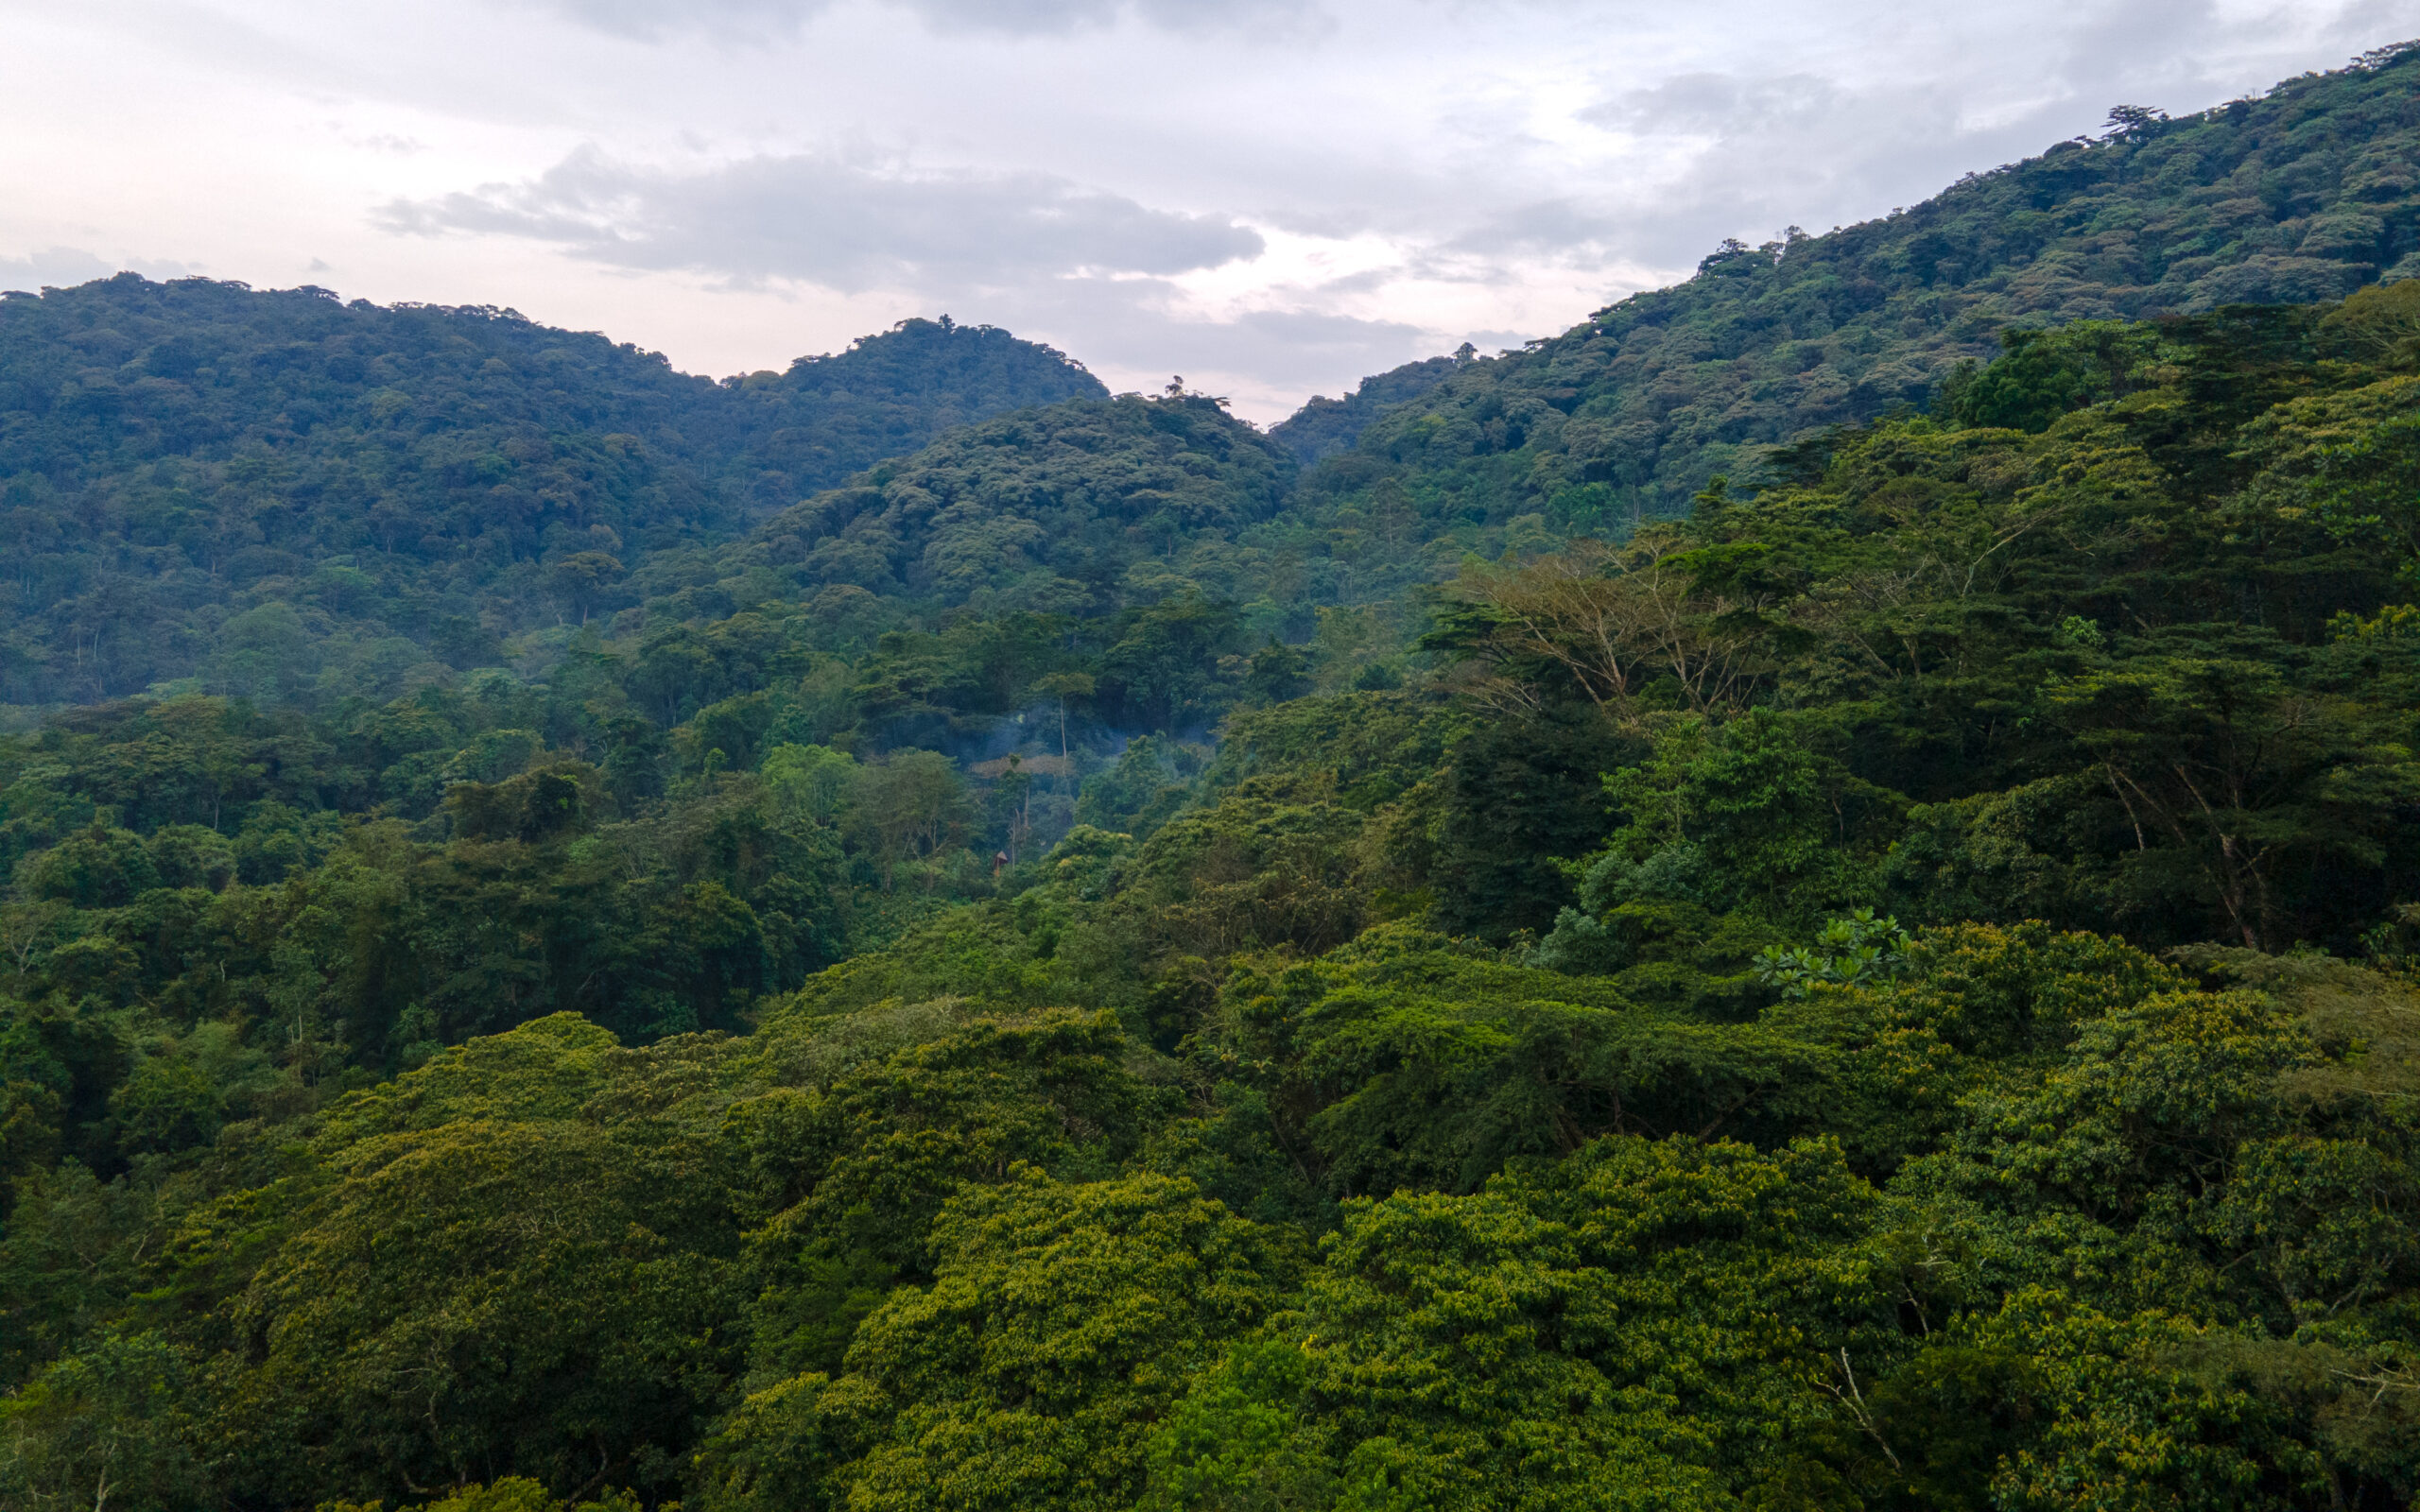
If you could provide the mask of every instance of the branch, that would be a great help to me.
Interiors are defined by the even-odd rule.
[[[2367,1410],[2374,1411],[2389,1391],[2420,1391],[2420,1381],[2409,1370],[2389,1371],[2364,1375],[2349,1371],[2330,1369],[2329,1374],[2356,1384],[2375,1387]]]
[[[1850,1413],[1860,1429],[1876,1443],[1894,1471],[1904,1471],[1901,1463],[1884,1438],[1867,1408],[1853,1373],[1847,1349],[1843,1348],[1838,1351],[1837,1362],[1839,1370],[1846,1384],[1845,1391],[1827,1381],[1824,1384]]]

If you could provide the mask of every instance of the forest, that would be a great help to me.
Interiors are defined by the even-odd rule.
[[[2403,1508],[2420,1498],[2420,49],[2393,49],[2178,122],[2144,112],[1870,226],[1743,249],[1524,352],[1430,358],[1260,432],[1195,390],[1112,395],[1066,356],[986,327],[913,320],[836,355],[723,384],[519,317],[132,278],[0,301],[0,465],[12,585],[0,823],[0,1506],[30,1512],[780,1512],[1551,1509],[2079,1512]]]

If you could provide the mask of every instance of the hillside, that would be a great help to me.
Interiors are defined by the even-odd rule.
[[[611,621],[613,652],[663,673],[663,718],[676,723],[735,686],[706,669],[699,648],[741,624],[774,636],[793,660],[878,658],[902,707],[925,708],[939,688],[989,684],[987,695],[960,694],[962,714],[924,742],[963,756],[986,754],[988,720],[1015,715],[1028,693],[1006,666],[980,675],[958,662],[989,635],[1058,641],[1070,658],[1117,649],[1093,712],[1118,731],[1202,734],[1245,687],[1251,664],[1289,667],[1285,685],[1390,675],[1404,654],[1405,589],[1438,577],[1466,552],[1501,550],[1507,532],[1467,522],[1439,530],[1383,500],[1374,511],[1300,496],[1295,460],[1276,435],[1264,436],[1202,395],[1067,401],[968,426],[782,511],[742,539],[719,547],[664,553],[624,583],[635,604]],[[961,647],[940,660],[891,667],[894,645],[938,644],[936,636]]]
[[[1960,362],[1988,358],[1997,329],[2084,318],[2146,319],[2243,302],[2294,302],[2341,298],[2365,283],[2420,274],[2420,47],[2385,48],[2347,70],[2285,81],[2266,94],[2174,119],[2130,112],[2102,138],[2058,143],[2041,156],[1966,179],[1924,203],[1841,231],[1717,249],[1686,284],[1625,299],[1562,335],[1473,364],[1377,419],[1314,485],[1357,493],[1390,476],[1411,484],[1425,516],[1480,509],[1498,520],[1534,511],[1559,529],[1589,531],[1679,512],[1711,474],[1753,472],[1759,446],[1927,403]]]
[[[663,358],[493,310],[344,304],[316,290],[263,293],[197,279],[159,285],[127,274],[84,287],[0,300],[0,546],[9,576],[0,631],[0,702],[92,701],[178,679],[254,696],[312,697],[323,687],[394,691],[416,665],[494,663],[502,638],[614,606],[621,576],[667,546],[727,540],[765,514],[956,425],[1006,410],[1105,391],[1062,355],[993,330],[914,320],[840,353],[719,385],[674,373]]]
[[[1275,516],[1291,490],[1291,459],[1208,400],[1149,401],[1130,396],[1044,409],[970,428],[875,472],[861,486],[831,490],[783,513],[758,533],[771,560],[795,567],[801,588],[845,587],[954,605],[1002,605],[1092,615],[1124,606],[1145,563],[1182,573],[1197,551],[1233,543],[1248,527]]]
[[[1308,464],[1350,447],[1376,420],[1431,390],[1459,367],[1475,360],[1475,352],[1467,344],[1453,356],[1424,359],[1365,379],[1341,400],[1322,395],[1311,397],[1298,412],[1270,429],[1270,438],[1288,449],[1302,463]]]
[[[2024,261],[1935,288],[1940,327],[1909,284],[1800,349],[1748,318],[1849,298],[1902,219],[1715,266],[1525,354],[1435,358],[1260,434],[1204,395],[1106,396],[1048,350],[934,321],[726,386],[507,317],[128,281],[41,300],[42,321],[186,300],[316,339],[209,356],[117,315],[117,367],[16,389],[30,520],[75,558],[49,478],[159,511],[158,581],[192,586],[201,679],[52,711],[0,745],[0,1503],[30,1512],[2387,1512],[2420,1501],[2420,278],[2398,278],[2394,215],[2366,263],[2262,249],[2140,262],[2190,238],[2123,216],[2163,143],[2203,142],[2169,195],[2177,225],[2288,162],[2356,163],[2417,76],[2401,51],[2191,123],[2151,122],[1966,186],[1922,214],[2075,169]],[[1540,492],[1586,423],[1737,383],[1784,445],[1675,431],[1635,494]],[[198,522],[250,500],[241,594]],[[2297,276],[2337,278],[2327,299],[2238,302],[2228,280]],[[1564,372],[1569,412],[1463,446]],[[1818,399],[1895,351],[1920,389]],[[449,667],[380,615],[421,602]],[[1747,458],[1670,510],[1644,491]],[[388,682],[361,646],[373,623],[406,644]],[[479,555],[528,519],[536,556]],[[110,554],[152,525],[98,515]],[[1753,375],[1796,350],[1799,387]]]
[[[2420,1424],[2394,1393],[2420,1337],[2420,1152],[2410,1119],[2420,673],[2412,475],[2420,416],[2420,280],[2328,304],[2071,326],[2023,342],[1921,415],[1833,432],[1753,499],[1709,490],[1687,520],[1463,567],[1426,598],[1420,656],[1372,669],[1237,639],[1233,607],[1184,593],[1085,620],[979,597],[1058,570],[1045,541],[934,623],[838,651],[765,607],[661,632],[631,656],[592,639],[534,682],[498,672],[313,714],[192,696],[85,710],[0,746],[0,830],[13,861],[0,1018],[9,1201],[0,1240],[0,1489],[55,1499],[104,1470],[142,1507],[412,1504],[441,1512],[959,1505],[932,1486],[1004,1486],[1027,1507],[1351,1507],[1365,1479],[1411,1505],[2322,1508],[2404,1505],[2420,1486]],[[986,424],[806,507],[876,521],[885,592],[946,595],[947,500],[975,496],[1091,551],[1190,498],[1209,537],[1251,524],[1280,459],[1205,400],[1074,402]],[[1138,734],[1218,720],[1218,747]],[[1011,432],[1037,473],[988,470]]]
[[[160,683],[305,702],[349,688],[391,693],[432,668],[543,664],[579,625],[741,572],[740,541],[766,518],[970,421],[1035,405],[1107,396],[1062,355],[994,330],[915,320],[838,354],[717,384],[675,374],[658,358],[493,311],[344,305],[311,290],[268,294],[193,279],[164,286],[124,277],[0,304],[0,540],[12,570],[0,616],[0,703],[39,706],[128,695]],[[1714,254],[1688,284],[1629,299],[1517,353],[1434,358],[1370,378],[1344,399],[1314,399],[1268,438],[1308,472],[1254,510],[1298,523],[1303,569],[1323,584],[1262,626],[1303,637],[1310,608],[1364,604],[1507,541],[1615,532],[1680,510],[1713,473],[1753,473],[1766,445],[1930,401],[1959,364],[1990,356],[2002,327],[2324,299],[2404,273],[2420,246],[2410,56],[2390,48],[2353,67],[2173,122],[2134,112],[2110,134],[1980,176],[1883,221]],[[1205,591],[1249,600],[1232,572],[1206,571]],[[1370,541],[1403,560],[1368,572]],[[732,595],[678,600],[682,619]],[[1012,434],[952,443],[1014,450]]]

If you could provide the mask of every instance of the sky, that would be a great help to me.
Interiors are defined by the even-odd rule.
[[[1117,389],[1157,389],[1175,374],[1263,423],[1371,373],[1469,341],[1489,352],[1564,329],[1630,292],[1681,281],[1719,241],[1850,224],[1925,198],[1956,179],[2096,129],[2118,103],[2188,112],[2420,33],[2420,0],[1962,1],[1277,0],[418,0],[407,6],[238,0],[0,0],[0,288],[70,284],[122,269],[330,288],[348,299],[495,305],[665,352],[679,369],[718,376],[784,366],[917,314],[997,325],[1063,349]]]

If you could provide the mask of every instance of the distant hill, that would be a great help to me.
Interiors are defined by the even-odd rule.
[[[2121,107],[2105,136],[2058,143],[2037,158],[1966,179],[1924,204],[1823,236],[1791,232],[1759,247],[1726,242],[1682,285],[1630,297],[1526,351],[1461,366],[1426,391],[1368,419],[1351,452],[1313,480],[1329,490],[1357,494],[1392,476],[1412,489],[1426,518],[1541,512],[1551,525],[1582,531],[1683,509],[1710,475],[1749,467],[1761,445],[1926,403],[1958,363],[1992,356],[1998,329],[2085,318],[2150,318],[2226,305],[2336,300],[2365,284],[2420,274],[2420,44],[2383,49],[2339,72],[2288,79],[2266,94],[2176,119]],[[1324,438],[1355,402],[1315,401],[1278,432]]]
[[[1377,375],[1248,441],[1240,425],[1192,419],[1208,452],[1157,431],[1198,405],[1107,406],[1104,387],[1063,354],[991,328],[914,319],[837,354],[718,383],[676,373],[662,357],[493,309],[343,303],[324,291],[121,277],[0,304],[0,705],[95,701],[162,686],[308,702],[392,693],[445,667],[544,666],[582,626],[632,610],[646,630],[845,586],[883,600],[851,635],[929,611],[1010,606],[1115,613],[1186,586],[1266,606],[1253,623],[1300,637],[1321,609],[1366,604],[1461,561],[1679,513],[1715,473],[1750,481],[1771,446],[1932,401],[1958,365],[1993,356],[2001,330],[2092,318],[2154,318],[2242,302],[2316,301],[2420,271],[2420,69],[2405,47],[2186,118],[2121,108],[2109,132],[1961,182],[1923,205],[1840,232],[1720,248],[1686,284],[1616,302],[1568,332],[1498,357],[1440,356]],[[962,432],[1011,412],[1077,404],[1034,428]],[[852,481],[940,441],[909,472]]]
[[[1270,436],[1306,464],[1349,448],[1369,425],[1384,415],[1430,391],[1459,367],[1476,359],[1468,343],[1455,355],[1423,359],[1364,379],[1352,393],[1340,400],[1316,395],[1292,416],[1271,428]]]
[[[330,666],[379,681],[431,657],[461,666],[494,660],[499,637],[550,621],[580,622],[643,558],[675,543],[726,541],[755,520],[954,426],[1012,409],[1107,392],[1062,353],[989,328],[914,319],[836,354],[723,383],[676,373],[662,356],[493,309],[343,303],[321,289],[266,292],[199,279],[158,284],[130,275],[0,302],[0,702],[91,701],[188,677],[213,691],[293,694]]]
[[[1097,614],[1157,593],[1136,591],[1130,576],[1150,564],[1164,576],[1203,541],[1231,542],[1245,526],[1274,515],[1289,490],[1294,467],[1283,450],[1205,397],[1146,399],[1130,395],[1112,400],[1081,401],[999,419],[953,434],[899,464],[885,465],[857,485],[828,490],[767,524],[761,537],[773,560],[792,565],[804,588],[841,586],[944,603]]]
[[[1312,605],[1338,601],[1340,585],[1308,559],[1327,555],[1328,525],[1286,510],[1298,469],[1288,451],[1203,395],[1128,396],[1036,407],[961,428],[784,510],[745,538],[715,549],[665,553],[625,581],[635,605],[613,620],[614,644],[632,650],[648,700],[670,723],[750,680],[725,672],[727,627],[746,621],[750,636],[775,634],[789,654],[900,655],[896,633],[1012,623],[1063,646],[1116,641],[1154,610],[1219,628],[1166,656],[1167,678],[1185,684],[1212,675],[1208,662],[1282,633],[1300,638],[1316,622]],[[942,685],[991,685],[1001,666],[975,675],[937,670],[953,653],[875,677],[922,689],[907,702],[929,702]],[[984,713],[1013,713],[1013,700]]]
[[[743,485],[752,506],[781,508],[884,459],[912,454],[946,431],[1012,410],[1073,400],[1107,398],[1107,388],[1080,366],[1057,351],[992,327],[957,325],[945,316],[938,320],[911,319],[834,355],[801,357],[785,373],[761,372],[725,383],[694,414],[686,432],[700,449],[719,449],[719,471]]]

